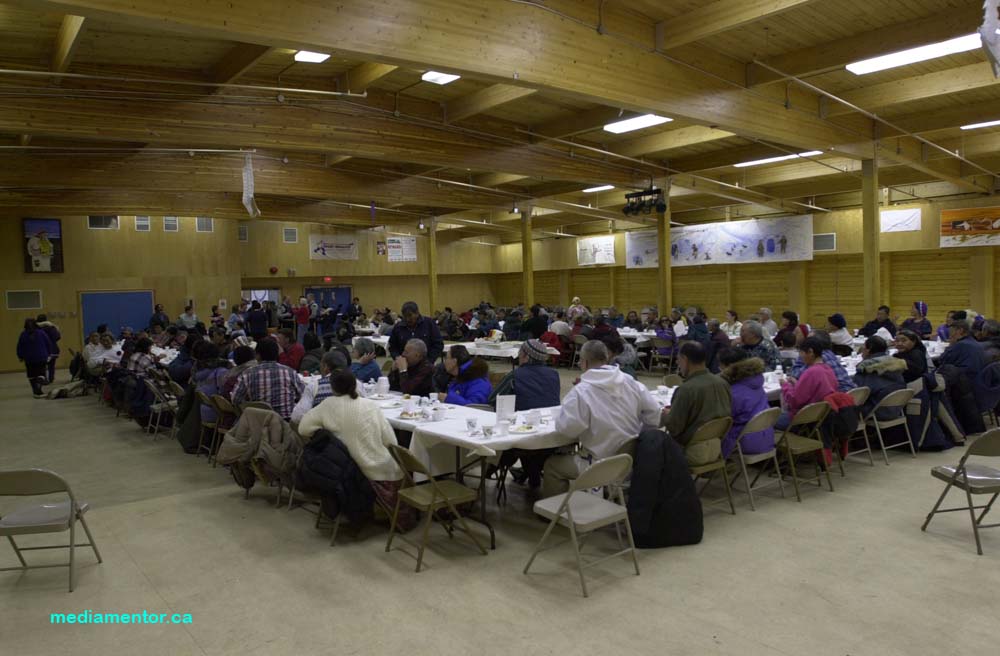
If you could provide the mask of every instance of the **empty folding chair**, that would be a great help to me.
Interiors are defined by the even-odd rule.
[[[74,589],[75,546],[91,546],[99,563],[103,561],[83,516],[90,507],[87,503],[76,499],[68,483],[60,476],[54,472],[42,469],[24,470],[0,471],[0,496],[39,496],[65,492],[70,501],[57,503],[47,502],[15,509],[0,517],[0,536],[6,536],[21,563],[21,567],[0,568],[0,571],[9,571],[69,566],[69,593]],[[22,554],[23,551],[55,548],[69,548],[69,563],[28,566]],[[69,530],[69,545],[18,547],[13,536],[61,532]],[[75,543],[75,522],[81,522],[89,542],[80,544]]]
[[[985,525],[981,523],[1000,493],[1000,469],[979,464],[966,462],[970,456],[1000,457],[1000,428],[994,428],[983,434],[969,446],[957,466],[942,465],[931,469],[932,476],[946,482],[945,488],[920,529],[925,531],[933,516],[938,513],[968,510],[979,556],[983,553],[978,529],[1000,526],[998,523]],[[953,485],[966,493],[967,506],[944,509],[938,509]],[[973,495],[992,494],[986,505],[974,506]],[[975,511],[981,509],[982,513],[977,517]]]
[[[632,458],[626,454],[619,454],[593,463],[570,483],[569,492],[537,501],[534,505],[534,512],[551,520],[542,537],[536,546],[523,571],[526,575],[534,560],[555,526],[559,524],[569,529],[582,590],[584,597],[589,596],[583,570],[617,556],[631,554],[636,575],[640,574],[632,531],[621,486],[617,484],[632,470]],[[585,564],[581,557],[581,541],[590,533],[605,526],[614,525],[621,545],[620,526],[624,522],[629,547]],[[589,492],[593,488],[602,488],[607,486],[616,492],[618,504]]]
[[[884,397],[865,418],[866,423],[875,427],[876,434],[885,460],[885,465],[889,464],[887,453],[888,449],[908,446],[911,452],[912,457],[916,456],[906,417],[906,407],[915,394],[915,390],[907,388],[892,392]],[[886,447],[881,430],[901,425],[904,429],[908,440]],[[876,417],[879,410],[890,410],[896,415],[893,419],[881,420]]]
[[[465,532],[483,555],[488,555],[474,534],[470,531],[464,517],[457,511],[457,506],[473,503],[478,500],[478,491],[452,480],[436,480],[425,465],[408,450],[392,443],[389,447],[392,454],[404,472],[407,486],[399,490],[396,505],[393,510],[388,540],[385,549],[386,553],[390,551],[394,538],[397,537],[418,549],[416,572],[420,571],[428,537],[429,527],[437,511],[447,508],[455,519],[443,519],[444,526],[450,538],[455,530],[453,524],[456,519],[460,529]],[[425,514],[423,525],[420,529],[422,534],[420,544],[415,544],[403,535],[396,536],[395,529],[401,503],[405,503]],[[419,485],[414,483],[413,474],[420,474],[428,479]]]
[[[747,465],[771,461],[775,466],[775,472],[781,472],[777,458],[777,449],[773,448],[767,452],[752,454],[744,453],[742,449],[742,441],[745,435],[760,432],[773,427],[781,413],[781,408],[774,407],[760,412],[750,419],[737,437],[736,446],[733,451],[740,465],[742,475],[744,479],[752,511],[756,510],[752,491],[775,484],[771,482],[759,485],[755,484],[763,471],[759,472],[751,482],[749,478]],[[778,475],[776,480],[783,498],[785,496],[782,477]]]

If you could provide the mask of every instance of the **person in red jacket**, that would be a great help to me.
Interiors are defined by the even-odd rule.
[[[293,369],[294,371],[298,371],[305,352],[303,345],[295,341],[292,331],[288,327],[278,331],[275,336],[280,349],[280,353],[278,357],[278,362]]]
[[[311,315],[311,310],[308,301],[305,297],[300,297],[298,304],[292,308],[292,313],[296,326],[297,343],[302,345],[305,333],[308,332]]]

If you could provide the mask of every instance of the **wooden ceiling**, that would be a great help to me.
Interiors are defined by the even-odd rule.
[[[860,161],[878,155],[881,180],[897,200],[995,193],[1000,162],[1000,129],[961,131],[960,125],[1000,119],[1000,86],[981,52],[969,52],[862,76],[843,69],[852,61],[973,33],[981,20],[981,0],[685,0],[666,3],[649,0],[394,0],[390,5],[379,0],[202,2],[193,0],[19,0],[0,3],[0,191],[0,206],[13,213],[193,213],[245,218],[241,204],[243,151],[252,151],[258,204],[266,218],[371,226],[371,203],[378,223],[413,225],[436,216],[442,240],[489,236],[500,242],[521,239],[515,207],[534,206],[536,237],[638,228],[652,219],[621,214],[626,191],[670,183],[673,220],[682,223],[767,214],[798,213],[856,205],[860,202]],[[670,123],[618,136],[602,130],[603,124],[649,111],[672,118]],[[966,159],[953,157],[819,94],[818,89],[861,107]],[[824,151],[817,158],[735,169],[738,162],[808,150]],[[421,81],[427,69],[462,75],[446,86]],[[332,55],[320,65],[293,61],[298,48]],[[20,76],[10,71],[66,72],[80,77]],[[583,195],[583,187],[614,184],[614,191]],[[221,83],[229,87],[174,85],[163,81]]]

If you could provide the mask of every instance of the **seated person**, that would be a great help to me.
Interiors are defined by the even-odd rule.
[[[773,371],[781,365],[779,351],[773,342],[765,337],[765,332],[761,323],[751,319],[743,322],[740,335],[741,348],[746,351],[749,357],[757,357],[763,362],[766,371]]]
[[[565,397],[555,424],[556,431],[564,436],[577,439],[580,447],[575,451],[569,447],[560,448],[545,461],[541,496],[546,497],[567,492],[568,481],[576,479],[580,472],[596,460],[616,455],[644,430],[656,428],[660,418],[659,406],[647,388],[608,363],[609,355],[606,346],[600,341],[592,340],[582,346],[580,356],[581,375],[579,381]]]
[[[880,328],[885,328],[894,338],[897,330],[895,325],[889,317],[890,313],[890,307],[883,305],[877,309],[876,318],[864,325],[859,331],[859,336],[869,337],[875,335]]]
[[[563,338],[567,339],[571,338],[573,331],[572,327],[566,321],[564,312],[557,312],[555,315],[555,319],[548,328],[548,330]]]
[[[83,357],[85,362],[89,361],[101,348],[101,335],[95,331],[89,334],[87,342],[82,349]]]
[[[706,350],[699,342],[689,341],[681,345],[678,357],[678,368],[684,381],[674,393],[670,407],[664,410],[662,425],[672,438],[685,448],[685,455],[690,466],[699,466],[718,460],[720,446],[713,443],[701,443],[689,449],[688,445],[698,428],[712,419],[731,416],[732,406],[730,387],[726,382],[709,372],[706,365]]]
[[[540,341],[532,339],[523,342],[519,350],[518,361],[519,366],[515,368],[500,381],[489,397],[488,403],[495,406],[497,395],[516,395],[515,410],[519,411],[558,406],[560,402],[560,380],[558,372],[554,369],[546,366],[548,356],[545,345]]]
[[[674,324],[671,320],[670,316],[664,314],[659,320],[655,330],[657,338],[671,342],[673,346],[659,348],[658,353],[662,356],[668,356],[676,350],[677,338],[673,328]]]
[[[828,324],[827,330],[830,336],[830,339],[833,345],[847,346],[853,348],[853,337],[847,327],[847,323],[845,317],[839,313],[835,313],[827,318]]]
[[[845,393],[856,387],[837,355],[832,350],[832,345],[828,332],[821,330],[814,330],[810,336],[818,340],[823,348],[822,360],[833,372],[837,381],[838,390]],[[806,367],[800,351],[800,355],[792,368],[788,373],[793,378],[799,378]]]
[[[949,326],[956,311],[948,311],[946,314],[946,321],[938,327],[936,333],[937,341],[949,342]]]
[[[949,328],[949,339],[950,345],[939,358],[939,368],[948,365],[952,365],[959,369],[970,381],[974,381],[979,372],[988,364],[985,351],[982,345],[972,337],[972,320],[965,311],[955,311]]]
[[[382,374],[381,370],[376,361],[375,346],[371,339],[365,337],[361,337],[354,341],[352,349],[352,357],[353,361],[350,366],[350,370],[360,382],[365,383],[376,382]]]
[[[106,368],[119,364],[121,357],[121,351],[116,345],[114,338],[111,334],[105,333],[100,336],[99,341],[99,348],[95,348],[91,357],[87,362],[87,367],[89,372],[94,375],[100,375]]]
[[[298,372],[302,359],[305,354],[304,346],[296,341],[295,333],[291,329],[283,328],[278,331],[274,337],[280,350],[278,362]]]
[[[735,310],[730,309],[725,312],[726,318],[725,322],[721,324],[721,328],[730,339],[731,340],[739,337],[742,325]]]
[[[910,330],[916,333],[922,339],[930,339],[934,329],[927,317],[928,307],[926,303],[922,301],[917,301],[913,303],[910,312],[910,317],[903,321],[900,328]]]
[[[539,339],[543,334],[549,330],[547,317],[542,311],[542,305],[536,304],[530,308],[530,316],[522,324],[523,337],[533,339]]]
[[[992,319],[987,319],[983,323],[976,339],[982,344],[988,361],[992,362],[1000,360],[1000,322]]]
[[[326,352],[321,360],[319,372],[322,376],[317,380],[305,384],[302,395],[292,412],[290,420],[293,424],[298,423],[305,414],[324,400],[332,395],[331,378],[348,367],[346,361],[341,352],[335,351]]]
[[[822,360],[825,344],[814,335],[803,342],[800,350],[804,368],[798,378],[788,378],[782,384],[782,395],[785,409],[779,417],[774,429],[782,431],[788,428],[792,420],[799,410],[809,404],[822,401],[828,396],[838,390],[837,379],[832,369]]]
[[[798,346],[807,337],[807,328],[803,325],[799,324],[797,312],[789,311],[784,311],[781,316],[782,324],[774,338],[775,345],[781,346],[784,342],[782,336],[787,333],[792,333],[795,338],[795,345]]]
[[[594,339],[598,339],[604,341],[610,337],[618,337],[619,335],[616,327],[612,326],[607,318],[600,316],[595,321],[591,337]]]
[[[764,365],[758,358],[749,358],[743,349],[729,347],[719,353],[719,362],[723,369],[720,377],[730,385],[733,425],[722,442],[722,457],[727,459],[736,447],[737,438],[747,423],[757,414],[769,408],[768,398],[764,388]],[[739,443],[744,454],[766,453],[772,450],[775,444],[773,427],[766,430],[745,435]]]
[[[314,331],[307,331],[303,337],[303,342],[302,347],[304,351],[303,355],[300,360],[298,371],[304,374],[314,374],[320,371],[320,363],[326,351],[323,347],[319,337]]]
[[[628,311],[628,313],[622,326],[637,331],[641,331],[644,329],[644,325],[638,314],[635,310]]]
[[[637,380],[637,367],[639,363],[639,356],[634,346],[619,336],[602,340],[608,348],[612,360],[610,364],[618,366],[625,373]]]
[[[132,372],[138,375],[145,375],[147,371],[153,368],[158,358],[150,354],[150,350],[153,344],[151,339],[145,337],[137,340],[132,354],[129,359],[127,366],[128,371]]]
[[[616,329],[624,327],[624,318],[617,309],[617,308],[613,306],[608,309],[607,322]]]
[[[226,375],[232,366],[230,362],[221,356],[219,350],[213,343],[203,340],[198,340],[191,349],[194,362],[192,370],[192,378],[197,390],[210,398],[214,395],[221,395]],[[216,422],[217,416],[214,406],[202,404],[200,410],[202,423]]]
[[[861,410],[866,417],[880,401],[890,393],[906,388],[903,373],[908,367],[904,360],[889,356],[886,342],[878,335],[867,338],[861,352],[863,359],[857,366],[853,379],[856,385],[869,387],[871,391]],[[892,419],[898,416],[898,410],[879,410],[878,419],[885,420]]]
[[[232,398],[232,392],[238,378],[243,372],[257,364],[255,357],[254,349],[247,345],[238,345],[234,350],[232,358],[236,366],[228,370],[223,382],[221,394],[230,399]]]
[[[392,368],[388,375],[391,390],[414,396],[430,396],[433,390],[432,380],[433,372],[433,365],[427,360],[427,347],[422,340],[414,338],[407,341],[401,355],[394,360]]]
[[[709,369],[718,373],[718,354],[723,350],[730,347],[732,343],[730,336],[723,329],[718,319],[709,319],[706,324],[711,342],[712,348],[709,363]]]
[[[582,335],[588,339],[591,339],[594,333],[594,328],[592,324],[592,316],[588,313],[576,315],[573,321],[573,327],[571,333],[572,337],[576,337],[578,335]]]
[[[560,380],[558,372],[545,364],[549,357],[543,343],[534,339],[524,341],[520,348],[518,359],[519,365],[503,378],[490,395],[489,403],[495,407],[497,397],[501,395],[515,395],[515,411],[521,411],[558,406],[560,402]],[[519,483],[526,478],[531,488],[540,486],[542,470],[545,461],[552,451],[551,449],[510,449],[501,455],[501,465],[511,466],[520,458],[524,468],[524,474]]]
[[[893,356],[906,362],[906,368],[902,373],[903,378],[906,383],[922,378],[931,367],[926,349],[920,337],[913,331],[906,329],[900,329],[897,334],[895,342],[896,352]]]
[[[388,447],[397,443],[395,433],[376,402],[359,396],[357,392],[358,381],[349,370],[342,370],[330,376],[331,395],[304,415],[298,426],[299,433],[306,439],[311,438],[319,429],[324,429],[335,435],[346,447],[352,459],[371,484],[375,494],[385,507],[394,508],[404,476]],[[401,507],[398,521],[404,528],[413,524],[416,517],[409,513],[404,519]]]
[[[259,365],[248,369],[239,376],[233,389],[233,403],[238,406],[247,401],[259,401],[268,403],[274,411],[286,420],[290,419],[292,411],[303,393],[304,385],[297,372],[289,367],[278,363],[279,351],[278,343],[269,337],[257,342],[256,351]]]
[[[795,333],[790,331],[782,332],[779,331],[781,342],[781,348],[779,352],[783,369],[787,371],[791,371],[795,363],[799,358],[800,354],[796,344],[797,338]]]
[[[439,398],[444,402],[458,405],[483,404],[488,402],[491,391],[491,385],[488,378],[489,366],[484,359],[471,356],[465,346],[459,345],[453,345],[446,352],[444,364],[446,371],[454,378],[448,386],[448,391],[439,393]]]
[[[504,339],[508,341],[520,341],[522,338],[522,327],[523,325],[520,311],[514,310],[510,314],[505,321],[503,328]]]

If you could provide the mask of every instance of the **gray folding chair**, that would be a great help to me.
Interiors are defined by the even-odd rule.
[[[572,368],[578,366],[580,358],[580,352],[583,346],[588,340],[586,336],[582,335],[577,335],[572,338],[573,349],[570,366]]]
[[[937,513],[968,510],[979,556],[983,553],[978,529],[1000,526],[1000,523],[985,525],[981,523],[1000,493],[1000,469],[979,464],[966,462],[970,456],[1000,457],[1000,428],[994,428],[979,436],[967,449],[957,466],[942,465],[931,469],[932,476],[946,482],[946,486],[921,528],[924,532],[933,517]],[[945,509],[938,509],[945,497],[953,486],[965,491],[968,505]],[[980,494],[992,494],[986,506],[974,506],[972,496]],[[979,509],[983,512],[976,518],[975,510]]]
[[[844,459],[856,454],[867,453],[869,458],[870,466],[874,466],[870,442],[867,430],[867,425],[864,417],[861,417],[855,436],[859,431],[862,435],[865,443],[865,449],[859,449],[855,451],[849,451],[845,454]],[[854,400],[855,406],[860,409],[868,399],[871,391],[869,387],[864,386],[849,389],[848,393]]]
[[[885,460],[885,464],[889,465],[887,450],[904,446],[908,446],[911,452],[912,457],[916,457],[915,451],[906,418],[906,407],[915,394],[915,390],[907,388],[892,392],[884,397],[865,418],[866,423],[875,427],[877,437]],[[908,440],[887,447],[882,436],[882,429],[893,427],[903,425]],[[876,413],[882,409],[894,409],[899,415],[889,420],[879,420]]]
[[[90,507],[86,502],[77,501],[68,483],[60,476],[52,471],[41,469],[0,471],[0,496],[39,496],[65,492],[69,498],[68,502],[47,502],[15,509],[0,518],[0,536],[6,536],[21,563],[21,567],[0,568],[0,571],[9,571],[69,566],[69,592],[73,591],[74,579],[75,547],[91,546],[99,563],[103,562],[97,547],[83,516]],[[69,563],[27,566],[22,551],[54,548],[69,548]],[[67,530],[70,534],[68,545],[54,545],[27,547],[19,547],[12,536],[60,532]],[[89,543],[75,544],[75,523],[78,519],[86,533]]]
[[[728,502],[730,506],[731,513],[735,515],[735,506],[733,501],[727,465],[721,454],[721,441],[728,432],[732,425],[732,417],[726,416],[713,419],[703,424],[697,429],[684,449],[686,454],[695,446],[701,444],[708,445],[717,456],[713,461],[695,466],[689,465],[689,472],[696,478],[703,477],[707,480],[699,492],[700,496],[710,484],[716,472],[721,471],[723,475],[723,479]]]
[[[757,481],[764,470],[758,473],[751,482],[748,476],[747,466],[763,462],[772,461],[775,466],[775,471],[780,471],[777,455],[777,449],[773,448],[769,451],[761,453],[751,454],[744,453],[742,447],[742,441],[745,435],[760,432],[773,427],[781,413],[781,408],[773,407],[758,413],[749,420],[737,437],[736,447],[732,452],[736,454],[745,482],[752,512],[756,510],[752,491],[773,485],[773,481],[756,486]],[[781,492],[781,497],[785,496],[782,477],[777,475],[776,482]]]
[[[631,553],[636,575],[640,573],[630,524],[622,490],[618,484],[632,469],[632,458],[626,454],[619,455],[596,461],[580,474],[576,480],[570,482],[569,492],[537,501],[534,505],[534,512],[551,520],[541,539],[536,546],[523,571],[527,574],[537,554],[543,550],[543,546],[556,524],[560,524],[568,528],[573,546],[581,585],[584,597],[589,596],[583,570],[612,558]],[[622,547],[619,523],[624,523],[629,544],[628,548],[583,564],[581,557],[581,545],[583,538],[599,528],[613,524]],[[602,488],[607,486],[616,492],[618,503],[607,500],[588,491],[592,488]]]
[[[801,480],[804,482],[815,481],[818,486],[822,487],[822,476],[819,459],[824,458],[821,427],[830,411],[830,406],[823,400],[805,406],[798,411],[785,431],[776,432],[776,446],[784,455],[789,467],[797,500],[801,503],[800,480],[795,461],[798,456],[810,454],[814,456],[815,477]],[[830,491],[834,491],[828,465],[824,464],[825,475]]]
[[[178,401],[167,397],[153,379],[146,377],[141,377],[143,382],[154,397],[155,401],[150,407],[150,414],[146,428],[147,432],[152,433],[154,442],[158,437],[162,418],[164,414],[171,417],[171,435],[172,437],[176,429],[176,414]]]

